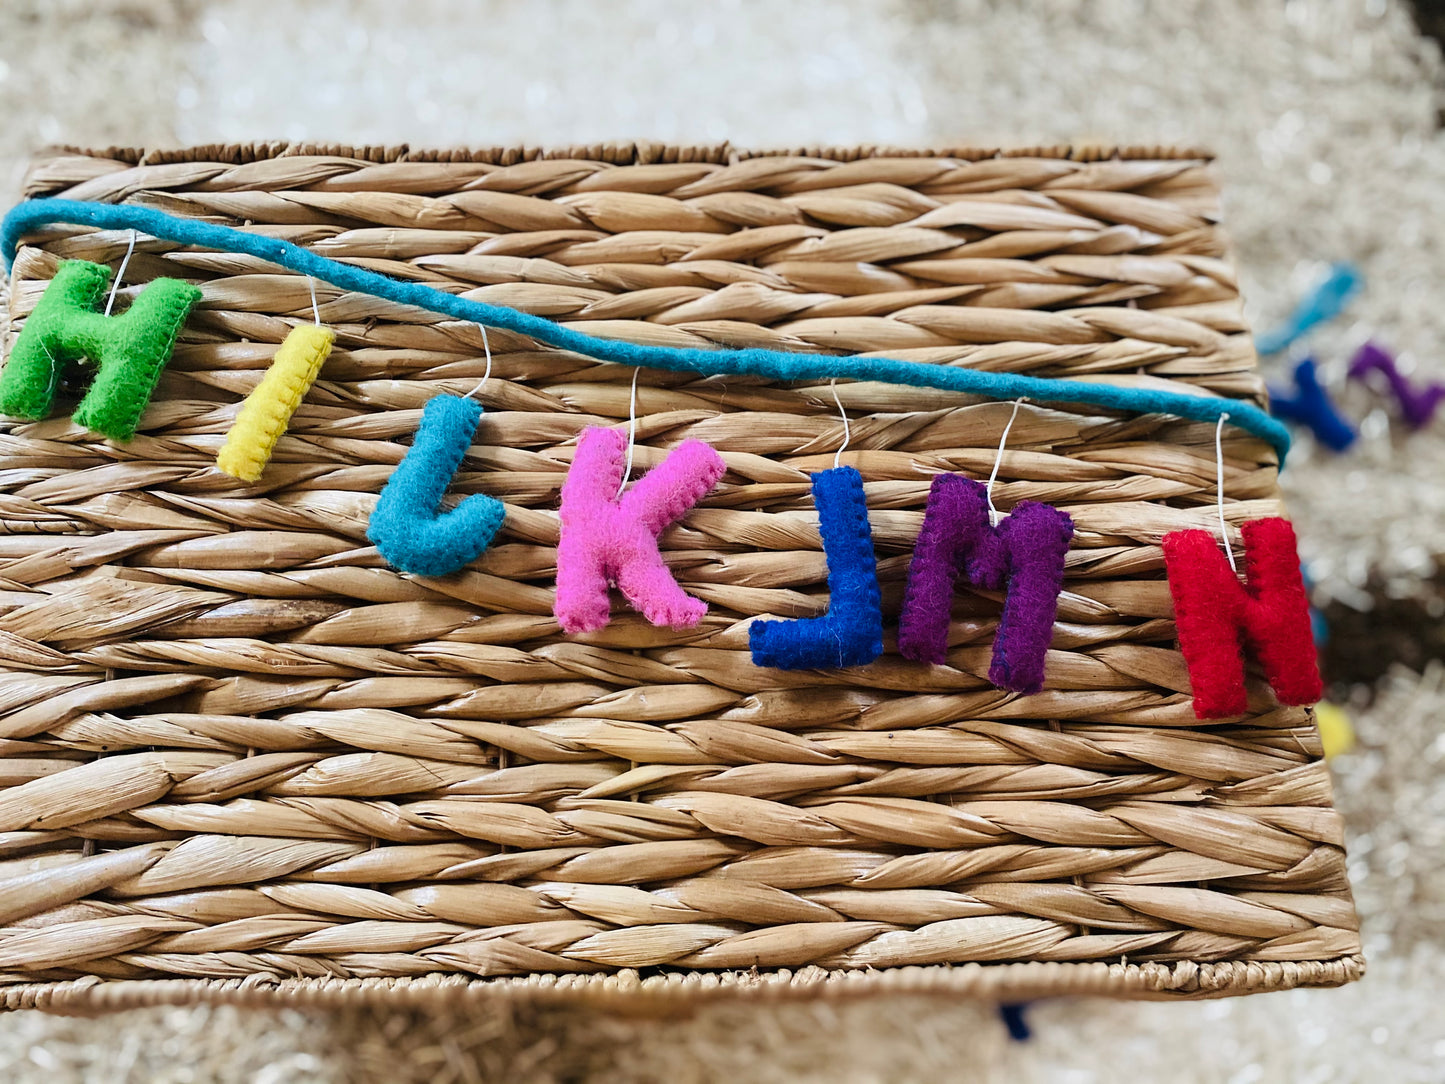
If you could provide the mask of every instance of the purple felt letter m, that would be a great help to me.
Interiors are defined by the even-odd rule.
[[[997,528],[991,524],[986,490],[983,484],[957,474],[934,477],[909,573],[898,636],[901,653],[910,660],[944,663],[954,586],[960,574],[976,589],[1005,591],[1004,607],[994,645],[988,680],[998,687],[1024,693],[1037,693],[1043,686],[1045,657],[1051,638],[1073,525],[1069,515],[1043,504],[1023,501]]]

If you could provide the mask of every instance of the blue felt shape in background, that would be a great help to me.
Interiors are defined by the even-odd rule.
[[[1364,283],[1360,272],[1350,263],[1334,263],[1330,268],[1328,275],[1307,294],[1284,324],[1257,336],[1255,342],[1257,352],[1263,356],[1282,352],[1316,326],[1338,316]]]
[[[1337,452],[1343,451],[1353,444],[1357,436],[1356,431],[1338,412],[1319,380],[1315,361],[1308,358],[1299,361],[1294,370],[1296,389],[1294,396],[1276,387],[1270,387],[1270,410],[1276,417],[1306,426],[1323,445]]]

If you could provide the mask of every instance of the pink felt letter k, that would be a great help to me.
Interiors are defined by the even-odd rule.
[[[707,604],[684,593],[667,568],[658,549],[658,536],[714,487],[727,468],[718,453],[707,443],[693,439],[683,443],[618,498],[624,467],[625,435],[616,429],[589,428],[582,434],[574,460],[561,492],[561,527],[557,558],[557,585],[554,613],[563,629],[570,634],[599,630],[607,624],[610,616],[609,584],[615,584],[631,604],[653,624],[680,627],[695,625],[705,613]]]

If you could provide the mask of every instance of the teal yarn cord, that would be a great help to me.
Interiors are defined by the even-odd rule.
[[[0,230],[0,248],[7,270],[13,264],[20,238],[46,225],[60,223],[108,229],[134,229],[154,237],[186,245],[250,255],[347,290],[364,293],[458,319],[516,332],[551,346],[604,362],[707,376],[746,375],[793,381],[844,379],[931,388],[1002,400],[1027,398],[1036,402],[1075,403],[1142,414],[1163,414],[1212,424],[1226,414],[1230,423],[1272,444],[1282,465],[1291,441],[1286,427],[1263,410],[1241,400],[976,370],[897,359],[781,352],[755,348],[710,350],[653,346],[597,338],[542,317],[462,298],[418,283],[406,282],[318,255],[289,242],[199,220],[179,217],[146,207],[39,198],[19,204],[6,215]]]

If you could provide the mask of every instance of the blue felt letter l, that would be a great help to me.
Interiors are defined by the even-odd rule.
[[[424,407],[421,426],[411,447],[383,489],[369,523],[368,537],[391,566],[404,572],[431,577],[442,576],[465,567],[487,548],[503,522],[505,510],[503,503],[485,494],[471,494],[451,510],[442,510],[441,502],[452,478],[467,453],[484,408],[473,399],[442,394],[433,397]]]

